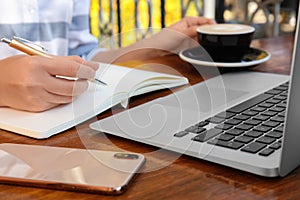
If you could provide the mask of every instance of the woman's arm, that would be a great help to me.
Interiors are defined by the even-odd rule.
[[[202,17],[185,17],[180,21],[162,30],[156,34],[151,37],[137,42],[129,46],[115,50],[100,52],[90,59],[97,61],[108,63],[121,62],[133,59],[147,59],[171,53],[177,53],[184,49],[190,48],[198,45],[197,37],[197,33],[196,31],[197,27],[206,24],[212,24],[216,22],[214,20]]]

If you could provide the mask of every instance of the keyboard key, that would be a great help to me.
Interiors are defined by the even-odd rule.
[[[238,115],[234,117],[234,119],[241,120],[246,120],[250,118],[250,116],[246,115]]]
[[[272,143],[277,139],[273,138],[264,136],[260,138],[255,141],[258,142],[266,144],[271,144]]]
[[[261,94],[242,103],[227,110],[230,112],[236,113],[240,113],[260,103],[261,102],[262,102],[272,97],[273,95],[262,93],[264,94]]]
[[[262,112],[266,110],[266,108],[261,107],[257,106],[255,107],[250,109],[250,110],[260,112]]]
[[[266,111],[260,114],[265,115],[272,117],[276,115],[277,113],[278,112],[270,111]]]
[[[267,148],[265,149],[258,153],[260,154],[258,155],[267,156],[271,155],[274,151],[274,149]]]
[[[253,131],[249,131],[244,134],[246,136],[257,138],[261,136],[262,135],[264,134],[261,132],[255,131],[251,130]]]
[[[264,93],[276,95],[277,94],[279,94],[283,91],[281,90],[277,90],[274,89],[270,90]]]
[[[214,127],[215,128],[223,130],[228,130],[232,128],[234,126],[227,124],[220,124]]]
[[[240,136],[235,139],[233,140],[235,141],[243,143],[248,143],[254,140],[252,137],[242,136]]]
[[[173,135],[176,137],[182,137],[190,133],[186,131],[181,131]]]
[[[284,117],[276,116],[274,117],[269,120],[274,121],[278,122],[283,123],[285,119]]]
[[[245,145],[242,143],[231,141],[228,142],[215,139],[214,139],[212,140],[211,140],[207,143],[212,144],[214,144],[215,145],[224,147],[234,149],[236,150],[242,147],[243,146]]]
[[[281,132],[275,131],[271,131],[267,133],[266,136],[278,139],[282,137],[283,133]]]
[[[243,132],[244,134],[244,131],[240,129],[231,129],[227,131],[226,130],[226,134],[228,134],[236,136],[241,135]]]
[[[219,135],[216,139],[224,141],[229,141],[233,139],[234,137],[235,139],[235,136],[227,134],[223,134]]]
[[[287,104],[284,102],[278,104],[275,106],[279,107],[286,108]]]
[[[279,86],[274,88],[275,90],[279,90],[284,91],[288,89],[288,85],[281,85]]]
[[[283,132],[284,126],[282,126],[284,125],[280,126],[274,129],[274,131]]]
[[[266,108],[270,108],[275,104],[267,103],[262,103],[258,105],[258,106]]]
[[[284,107],[275,106],[275,107],[270,108],[269,111],[280,112],[285,111],[286,108]]]
[[[266,132],[267,132],[271,130],[272,128],[267,126],[263,126],[261,125],[252,129],[255,131]]]
[[[263,115],[256,115],[258,116],[254,116],[253,119],[257,120],[264,121],[268,120],[270,117],[271,116]]]
[[[285,97],[286,100],[287,98],[287,92],[282,92],[284,93],[279,94],[279,96]]]
[[[200,133],[206,130],[205,128],[196,126],[192,126],[186,129],[185,130],[185,131],[198,134],[199,133]]]
[[[287,116],[286,115],[286,112],[282,112],[278,114],[278,116],[283,117]]]
[[[253,116],[257,115],[258,113],[259,112],[248,110],[247,110],[243,112],[244,115]]]
[[[277,150],[281,148],[281,142],[277,142],[273,143],[273,144],[269,146],[269,148]]]
[[[289,83],[289,81],[286,82],[280,85],[281,86],[286,87],[286,89],[288,89]]]
[[[198,128],[190,132],[198,134],[206,130],[205,128],[199,127]]]
[[[241,151],[252,153],[256,153],[261,150],[267,146],[266,144],[255,142],[253,142],[249,144],[241,149]]]
[[[281,93],[283,91],[279,90],[271,89],[273,90],[270,90],[264,93],[276,95]]]
[[[281,124],[278,122],[272,121],[268,121],[264,123],[261,125],[266,126],[274,128],[278,126],[279,125]]]
[[[225,124],[236,125],[241,123],[242,121],[243,120],[234,119],[230,119],[224,122]]]
[[[237,126],[236,125],[236,129],[240,129],[246,131],[251,129],[252,128],[254,127],[251,125],[245,124],[241,124]]]
[[[256,120],[250,119],[251,120],[247,120],[247,121],[243,123],[247,124],[252,125],[257,125],[261,123],[261,121],[260,120]]]
[[[216,117],[212,117],[212,118],[205,120],[208,122],[218,124],[223,122],[224,121],[226,120],[223,118]]]
[[[191,139],[193,140],[201,142],[204,142],[220,134],[221,132],[222,134],[222,130],[218,129],[216,129],[212,128],[212,129],[207,130],[204,132],[198,135]]]
[[[202,121],[198,123],[194,126],[203,127],[209,124],[210,123],[206,121]]]
[[[274,99],[270,99],[266,101],[267,103],[276,104],[280,103],[281,101],[282,100]]]
[[[275,96],[274,99],[277,99],[283,101],[281,100],[286,100],[286,97],[284,96]]]

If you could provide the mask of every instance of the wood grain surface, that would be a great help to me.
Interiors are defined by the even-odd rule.
[[[63,200],[68,199],[77,200],[90,199],[165,199],[244,199],[300,199],[300,169],[297,169],[288,176],[284,178],[266,178],[197,159],[147,145],[93,131],[87,126],[92,122],[98,119],[101,119],[123,110],[119,105],[101,114],[97,117],[57,135],[45,140],[38,140],[22,136],[6,131],[0,130],[0,143],[19,143],[52,146],[109,150],[124,150],[146,154],[147,161],[145,166],[140,174],[135,178],[133,182],[125,193],[119,196],[112,196],[75,192],[35,188],[0,184],[0,199],[20,199],[25,200],[48,199],[59,199]],[[289,74],[290,70],[291,58],[293,46],[293,36],[281,36],[279,37],[255,40],[252,42],[252,46],[268,50],[272,55],[271,59],[267,62],[260,65],[247,69],[238,69],[241,70],[251,70],[274,73]],[[152,70],[163,71],[176,74],[181,74],[189,78],[191,85],[203,80],[196,68],[180,59],[176,54],[155,59],[141,61],[137,60],[120,64]],[[130,100],[130,108],[148,101],[168,94],[173,91],[165,90],[135,97]],[[183,88],[176,88],[177,91]]]

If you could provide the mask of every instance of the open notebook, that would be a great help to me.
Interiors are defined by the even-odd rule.
[[[6,130],[16,133],[39,139],[46,138],[63,131],[89,119],[106,110],[120,103],[126,107],[129,97],[138,95],[157,90],[170,88],[186,84],[188,83],[188,79],[184,77],[136,69],[117,66],[109,64],[100,63],[100,68],[96,76],[109,85],[105,86],[90,83],[89,89],[70,104],[64,105],[39,113],[35,113],[17,110],[9,108],[0,108],[0,128]]]

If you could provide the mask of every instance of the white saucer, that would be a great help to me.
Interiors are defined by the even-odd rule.
[[[265,62],[270,59],[271,55],[268,51],[256,48],[251,47],[245,54],[240,62],[213,62],[211,58],[208,61],[207,55],[204,51],[202,47],[197,47],[195,48],[187,49],[180,52],[179,57],[180,55],[180,58],[192,64],[194,64],[204,66],[225,67],[247,67],[257,65],[262,63]]]

